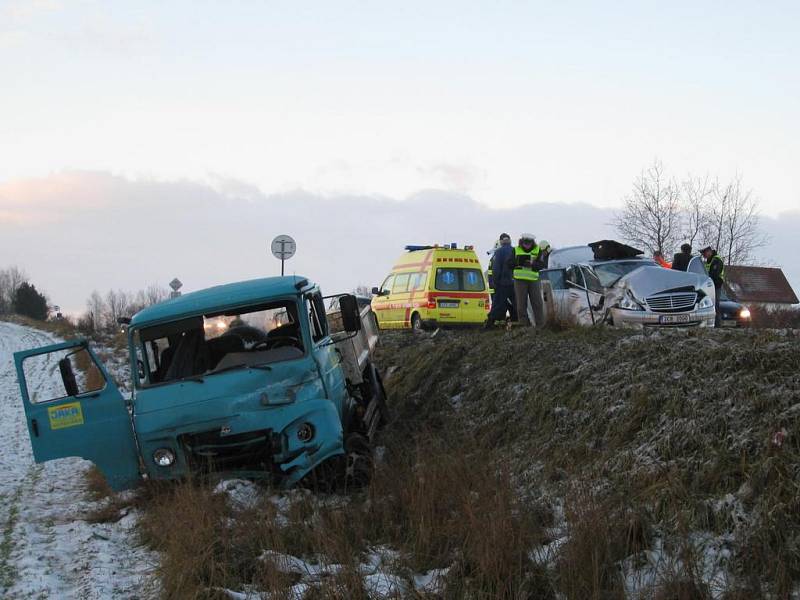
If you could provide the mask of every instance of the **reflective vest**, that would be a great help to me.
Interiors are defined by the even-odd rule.
[[[489,262],[488,270],[486,271],[486,275],[489,287],[489,294],[492,295],[495,293],[493,277],[493,266],[494,256],[493,254]]]
[[[725,282],[725,269],[724,262],[721,257],[717,253],[709,259],[705,264],[706,273],[709,273],[713,261],[718,260],[722,264],[722,268],[720,272],[720,278]]]
[[[515,261],[513,273],[513,279],[523,281],[539,281],[539,271],[532,268],[532,263],[537,260],[540,253],[540,247],[536,244],[530,251],[526,251],[520,246],[515,246]],[[531,258],[527,262],[527,266],[523,266],[526,255]]]

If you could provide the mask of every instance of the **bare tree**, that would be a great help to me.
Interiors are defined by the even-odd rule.
[[[91,294],[86,303],[87,311],[85,318],[86,327],[93,332],[102,328],[104,316],[106,312],[106,304],[99,292],[95,289]]]
[[[725,184],[715,181],[708,208],[708,217],[703,229],[704,242],[717,250],[729,264],[745,264],[753,262],[755,251],[768,243],[768,236],[761,231],[758,204],[752,190],[743,188],[740,175]]]
[[[107,291],[105,299],[106,309],[104,322],[107,330],[112,331],[117,328],[119,318],[125,316],[130,316],[129,314],[132,303],[131,294],[123,290],[112,290]]]
[[[690,175],[681,184],[682,191],[683,233],[683,239],[694,247],[708,229],[710,218],[710,202],[714,194],[715,186],[708,176],[696,177]]]
[[[671,253],[674,249],[680,236],[681,218],[680,190],[675,181],[665,175],[662,163],[656,159],[653,165],[643,171],[634,182],[632,193],[624,199],[624,207],[613,223],[618,232],[626,241],[650,251],[661,251],[666,254]]]
[[[168,289],[154,283],[149,285],[144,291],[145,301],[145,306],[150,306],[168,300],[170,293]]]
[[[15,266],[0,270],[0,313],[6,313],[13,312],[13,304],[16,293],[19,287],[28,280],[27,274],[21,269]]]

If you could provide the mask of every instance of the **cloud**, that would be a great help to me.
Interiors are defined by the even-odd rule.
[[[280,267],[267,248],[274,235],[289,233],[299,242],[296,256],[286,265],[289,273],[303,274],[319,282],[327,293],[351,290],[358,285],[379,285],[406,244],[444,243],[475,244],[483,261],[499,233],[529,231],[559,247],[582,244],[614,235],[608,224],[612,211],[587,204],[538,203],[504,210],[492,209],[463,194],[433,189],[420,191],[404,199],[352,194],[322,195],[299,190],[268,195],[251,184],[220,178],[213,183],[133,179],[102,172],[68,172],[43,178],[0,183],[0,267],[15,264],[30,272],[37,286],[47,290],[53,301],[70,311],[82,311],[86,297],[94,289],[140,289],[155,281],[163,285],[178,275],[188,291],[220,283],[277,274]],[[765,221],[765,228],[774,237],[771,248],[783,255],[783,265],[796,286],[800,281],[797,261],[790,260],[795,231],[800,227],[800,212]]]

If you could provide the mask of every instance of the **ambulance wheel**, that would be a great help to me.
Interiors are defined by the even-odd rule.
[[[421,332],[423,329],[423,325],[422,320],[418,313],[414,313],[411,317],[410,323],[412,331],[417,332]]]

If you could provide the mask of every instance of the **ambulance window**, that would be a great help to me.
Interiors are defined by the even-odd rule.
[[[435,289],[442,291],[458,291],[460,287],[458,270],[453,268],[438,268],[436,272],[436,276]]]
[[[462,269],[461,272],[463,284],[462,289],[465,291],[473,292],[485,290],[485,283],[483,273],[477,269]]]
[[[383,283],[381,287],[381,290],[388,293],[391,293],[394,278],[394,274],[387,277],[387,278]]]
[[[409,282],[410,274],[405,273],[403,274],[399,274],[395,276],[393,291],[395,293],[407,292],[409,288]]]
[[[427,275],[425,272],[413,273],[409,282],[409,290],[412,291],[422,290],[426,287],[427,279]]]

